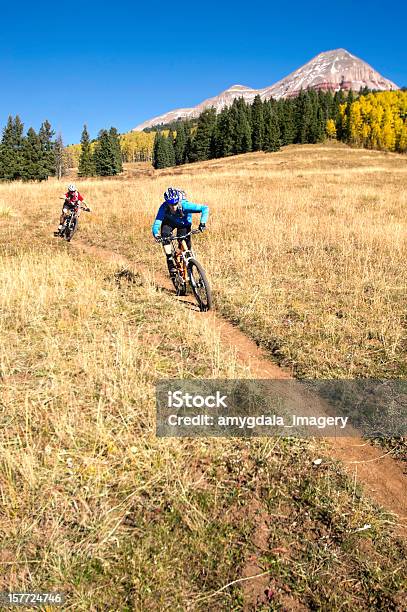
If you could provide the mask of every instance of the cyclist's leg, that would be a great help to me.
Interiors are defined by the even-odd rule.
[[[163,248],[166,255],[167,264],[170,275],[174,275],[176,271],[176,264],[172,255],[172,251],[170,242],[167,243],[163,242]],[[164,239],[170,237],[174,228],[171,224],[167,223],[164,221],[161,227],[161,237]]]
[[[54,235],[58,235],[62,229],[63,225],[67,212],[67,210],[65,204],[64,205],[62,208],[59,223],[59,225],[57,229],[54,233]]]
[[[182,236],[189,233],[191,230],[191,225],[186,225],[188,226],[178,227],[177,230],[177,236]],[[187,238],[185,238],[185,241],[189,250],[191,249],[191,236],[187,236]]]

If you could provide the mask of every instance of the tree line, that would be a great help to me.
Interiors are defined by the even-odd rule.
[[[246,102],[243,97],[235,99],[231,105],[223,109],[217,114],[214,108],[205,109],[199,117],[195,126],[186,121],[179,121],[175,136],[171,130],[165,138],[160,129],[156,133],[153,155],[153,165],[157,168],[256,151],[270,152],[279,150],[282,145],[313,143],[323,140],[326,136],[326,121],[332,117],[339,117],[339,109],[346,97],[342,91],[336,93],[310,90],[300,92],[297,97],[277,100],[272,99],[262,100],[258,94],[251,104]]]
[[[26,132],[19,116],[9,116],[0,141],[0,180],[45,180],[50,176],[62,177],[69,168],[78,165],[78,176],[112,176],[122,172],[123,161],[152,161],[155,168],[160,168],[255,151],[273,152],[284,145],[322,142],[327,138],[340,140],[351,145],[400,152],[407,152],[407,91],[371,92],[365,88],[358,93],[340,91],[335,93],[311,90],[303,91],[295,98],[262,100],[258,94],[250,105],[241,97],[218,113],[212,108],[204,110],[198,118],[177,121],[167,125],[156,126],[154,131],[132,132],[120,135],[115,127],[99,131],[97,139],[91,141],[85,124],[80,145],[64,146],[61,134],[56,135],[47,119],[42,123],[38,133],[31,127]]]
[[[49,176],[63,177],[74,164],[73,157],[70,152],[70,147],[65,147],[60,133],[55,138],[55,132],[47,119],[42,123],[38,133],[31,127],[25,133],[24,126],[19,116],[10,116],[3,130],[0,146],[0,180],[11,181],[17,180],[30,181],[40,181],[47,180]],[[107,176],[119,174],[122,170],[122,154],[120,144],[120,136],[114,127],[99,132],[97,140],[91,143],[86,125],[82,133],[78,172],[79,176]]]
[[[160,126],[156,131],[153,152],[153,164],[156,169],[255,151],[276,152],[282,145],[317,143],[329,138],[336,138],[344,142],[389,150],[404,151],[406,124],[406,91],[374,93],[365,88],[357,94],[341,90],[337,92],[308,90],[300,92],[297,97],[277,100],[270,99],[262,101],[258,94],[250,105],[243,97],[234,100],[231,106],[224,108],[218,115],[214,108],[205,109],[195,122],[180,120],[170,126]],[[376,108],[383,105],[387,106],[383,113]],[[366,120],[363,130],[360,115]],[[164,128],[174,128],[165,133]]]
[[[55,138],[55,133],[47,119],[42,123],[38,133],[31,127],[24,134],[24,125],[18,115],[9,117],[3,132],[0,144],[0,179],[9,181],[18,180],[36,180],[40,181],[45,180],[50,176],[62,177],[69,165],[69,160],[60,134]]]

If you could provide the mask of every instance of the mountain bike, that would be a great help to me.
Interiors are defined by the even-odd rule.
[[[78,218],[81,210],[88,212],[90,212],[90,208],[81,205],[78,203],[73,205],[69,213],[65,219],[62,227],[58,235],[62,238],[69,242],[70,242],[72,238],[78,227]]]
[[[198,261],[192,249],[189,249],[185,240],[188,236],[202,232],[199,230],[194,230],[182,236],[169,236],[165,238],[157,238],[157,242],[164,244],[170,243],[175,267],[174,273],[170,275],[171,280],[174,286],[177,295],[182,296],[186,295],[188,280],[194,295],[199,307],[200,311],[207,311],[211,309],[212,305],[212,298],[211,289],[204,270],[202,266]]]

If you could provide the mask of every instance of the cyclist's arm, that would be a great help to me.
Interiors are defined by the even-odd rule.
[[[78,201],[77,203],[85,210],[91,211],[90,210],[90,209],[85,201],[84,197],[78,192]]]
[[[162,204],[159,209],[156,216],[155,220],[152,226],[152,232],[154,237],[158,236],[160,231],[161,226],[165,215],[165,211],[166,205]]]
[[[209,207],[204,204],[197,204],[187,201],[183,201],[183,210],[187,212],[197,213],[199,212],[201,213],[200,224],[206,224],[209,216]]]

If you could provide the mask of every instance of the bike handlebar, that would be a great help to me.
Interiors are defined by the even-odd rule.
[[[85,207],[80,204],[74,203],[69,203],[72,205],[77,206],[83,210],[87,212],[91,212],[91,209],[89,207]],[[64,199],[62,200],[67,201],[66,198],[62,197],[58,198],[60,199]]]
[[[161,243],[169,241],[177,240],[179,241],[184,239],[191,235],[202,233],[200,229],[195,229],[184,235],[180,236],[174,236],[170,235],[170,236],[164,238],[160,237],[155,238],[158,243]]]

